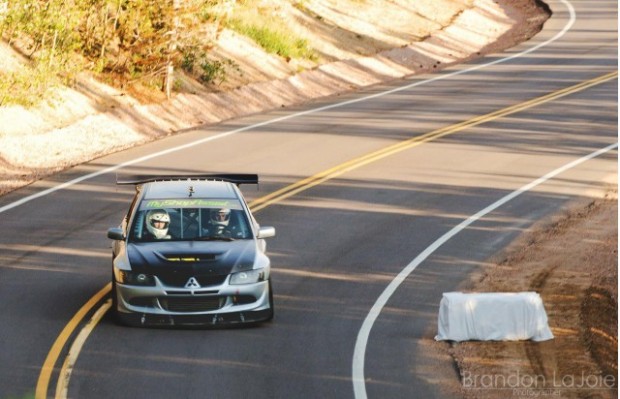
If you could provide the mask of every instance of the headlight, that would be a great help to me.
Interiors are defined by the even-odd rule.
[[[232,274],[230,280],[230,284],[233,285],[250,284],[259,282],[265,280],[265,274],[264,269],[260,269],[250,270],[236,273]]]
[[[155,281],[153,276],[148,274],[132,272],[133,271],[119,270],[115,270],[116,281],[121,284],[133,285],[146,286],[155,286]]]

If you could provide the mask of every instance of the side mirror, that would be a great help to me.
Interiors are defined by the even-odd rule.
[[[123,231],[121,228],[115,227],[117,228],[110,228],[107,233],[107,237],[110,239],[115,240],[125,240],[125,234],[124,236]]]
[[[266,226],[264,227],[260,227],[257,238],[260,239],[274,237],[276,233],[275,227]]]

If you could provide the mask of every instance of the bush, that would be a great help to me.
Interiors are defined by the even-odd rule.
[[[51,94],[51,89],[59,83],[55,73],[51,72],[40,66],[33,69],[29,68],[23,69],[9,73],[0,72],[0,106],[13,104],[28,107],[36,104],[43,99],[50,98]]]
[[[246,24],[239,20],[233,20],[230,24],[231,28],[241,34],[251,38],[267,52],[276,54],[287,59],[295,58],[314,59],[314,51],[308,46],[306,39],[296,38],[285,32],[269,28],[270,27],[250,24]]]

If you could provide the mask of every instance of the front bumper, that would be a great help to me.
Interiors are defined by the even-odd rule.
[[[244,285],[230,285],[226,282],[219,286],[203,287],[196,290],[174,287],[166,287],[158,279],[155,286],[139,286],[116,284],[116,317],[122,323],[134,326],[174,326],[179,325],[194,326],[224,325],[250,323],[255,323],[269,320],[273,315],[273,311],[270,298],[270,285],[268,281]]]
[[[194,327],[227,326],[259,323],[271,320],[273,314],[271,309],[257,311],[221,313],[210,315],[179,315],[157,314],[144,313],[140,314],[136,313],[122,313],[118,312],[116,315],[117,319],[123,324],[136,327],[172,327],[177,326]]]

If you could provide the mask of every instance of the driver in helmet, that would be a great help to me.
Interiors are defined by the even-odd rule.
[[[149,234],[152,238],[160,240],[161,239],[170,239],[171,237],[168,233],[170,222],[170,217],[167,211],[163,209],[155,209],[147,212],[146,219],[146,226]]]

